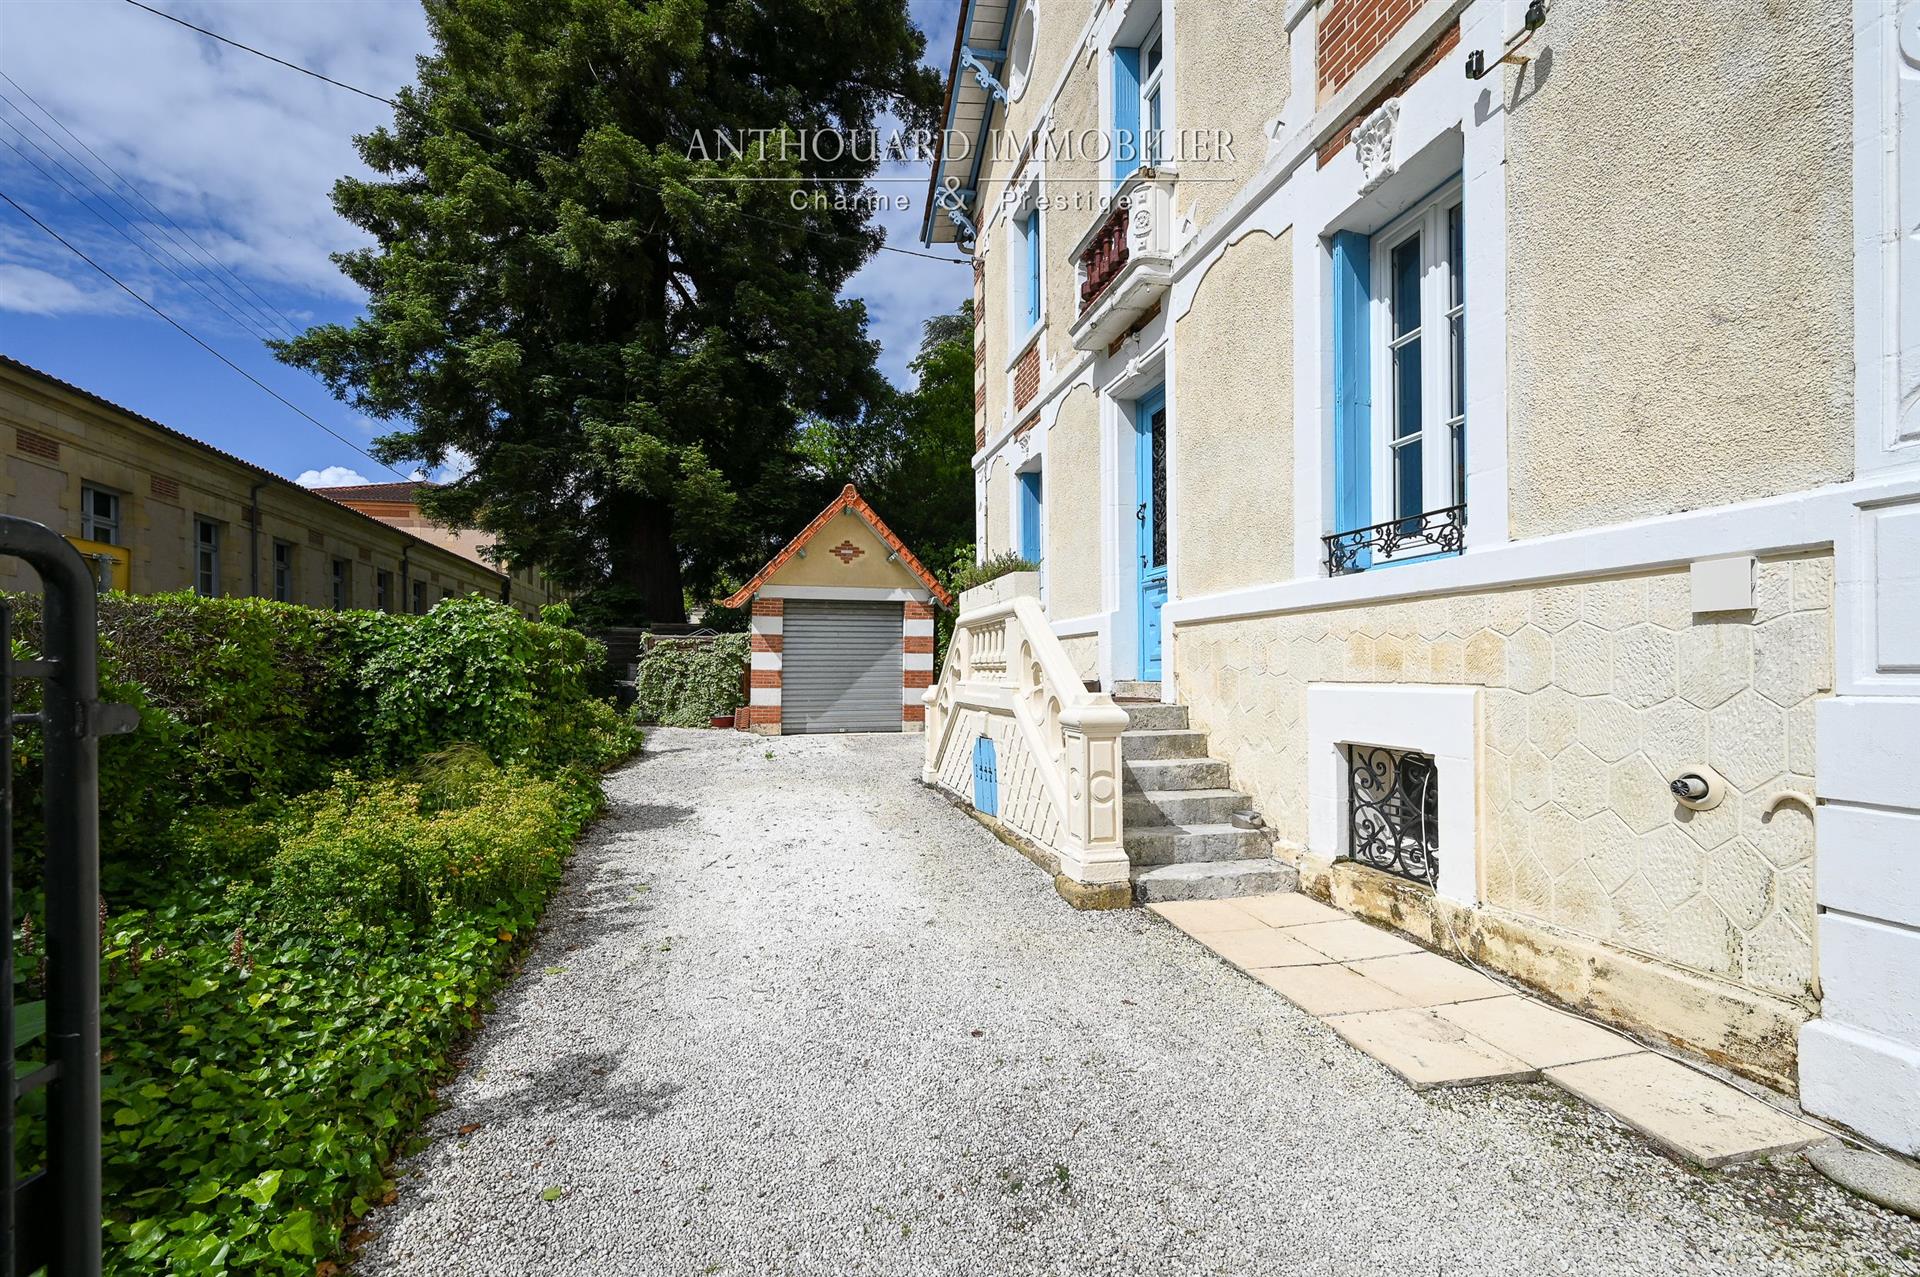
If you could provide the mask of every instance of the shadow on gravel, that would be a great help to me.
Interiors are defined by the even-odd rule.
[[[628,803],[615,801],[609,804],[596,828],[596,832],[621,833],[664,829],[683,822],[695,814],[695,808],[666,804]]]
[[[667,1081],[608,1082],[619,1063],[619,1055],[608,1051],[582,1051],[559,1056],[538,1073],[515,1071],[517,1085],[509,1092],[451,1108],[441,1115],[440,1122],[464,1129],[474,1124],[489,1128],[529,1117],[562,1116],[620,1120],[650,1119],[666,1111],[682,1085]]]

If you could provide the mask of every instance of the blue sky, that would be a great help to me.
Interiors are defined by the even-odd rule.
[[[391,116],[388,108],[212,42],[116,0],[5,0],[0,9],[0,192],[4,191],[138,292],[290,400],[361,447],[387,428],[359,417],[308,376],[276,363],[257,334],[353,318],[362,298],[327,256],[365,241],[331,210],[327,192],[336,176],[362,170],[349,139]],[[0,203],[0,351],[290,477],[346,483],[392,476],[223,366],[5,205]],[[347,82],[388,94],[411,79],[414,57],[428,47],[424,20],[416,0],[279,0],[275,3],[159,0],[156,7]],[[881,252],[850,282],[846,293],[866,300],[886,373],[902,385],[925,317],[958,306],[971,286],[965,267]],[[928,59],[944,74],[960,0],[911,0],[914,17],[928,35]],[[882,213],[889,243],[917,250],[923,185],[888,182],[879,191],[911,194],[913,208]],[[926,169],[900,166],[882,176],[924,176]],[[118,185],[103,165],[118,171],[140,194]]]

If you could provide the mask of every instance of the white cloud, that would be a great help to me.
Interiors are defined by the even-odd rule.
[[[373,481],[349,467],[338,465],[330,465],[322,469],[303,471],[294,481],[302,487],[333,487],[365,485]]]
[[[112,295],[85,288],[61,274],[31,266],[0,262],[0,309],[40,316],[50,316],[118,311],[126,297],[116,289]]]

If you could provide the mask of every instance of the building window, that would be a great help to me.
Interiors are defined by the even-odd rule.
[[[1372,238],[1349,232],[1333,237],[1334,277],[1335,531],[1326,538],[1329,572],[1337,575],[1389,562],[1458,552],[1464,544],[1466,485],[1464,234],[1460,191],[1457,182],[1437,193]]]
[[[1439,783],[1433,756],[1359,744],[1347,747],[1349,790],[1346,859],[1431,887],[1438,881]]]
[[[1156,22],[1150,34],[1141,47],[1141,90],[1140,119],[1142,130],[1142,159],[1147,168],[1156,166],[1162,157],[1164,57],[1161,24]]]
[[[426,597],[426,591],[427,587],[425,582],[417,580],[411,583],[412,605],[412,612],[417,615],[425,614],[427,610]]]
[[[82,487],[82,538],[110,545],[121,545],[120,497],[117,493],[88,484]]]
[[[1006,65],[1006,90],[1010,100],[1016,102],[1020,100],[1030,82],[1033,56],[1036,42],[1036,16],[1034,0],[1026,0],[1014,25]]]
[[[1040,563],[1044,554],[1043,499],[1042,473],[1039,468],[1018,473],[1019,490],[1020,555],[1033,563]]]
[[[334,611],[346,611],[350,603],[350,562],[344,558],[332,558],[331,563],[331,604]]]
[[[1011,222],[1016,245],[1010,268],[1010,312],[1019,318],[1017,339],[1031,333],[1040,323],[1043,312],[1042,264],[1042,215],[1036,207],[1015,214]],[[1024,345],[1023,341],[1015,340],[1016,348]]]
[[[1142,166],[1156,166],[1165,159],[1164,139],[1171,125],[1170,101],[1165,82],[1168,62],[1163,25],[1157,4],[1148,6],[1152,16],[1140,35],[1112,49],[1112,140],[1113,184],[1117,187]]]
[[[384,613],[392,611],[391,589],[392,585],[392,575],[390,571],[382,569],[376,572],[376,608]]]
[[[194,520],[195,534],[195,592],[203,597],[218,597],[220,593],[220,556],[221,524],[197,515]]]
[[[272,598],[282,602],[291,602],[293,598],[294,547],[289,541],[274,540],[272,550]]]

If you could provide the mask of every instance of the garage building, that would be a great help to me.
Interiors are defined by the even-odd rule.
[[[933,680],[934,607],[951,605],[950,595],[850,485],[724,605],[732,608],[751,603],[752,661],[748,726],[766,735],[814,733],[921,730],[925,721],[921,695]]]

